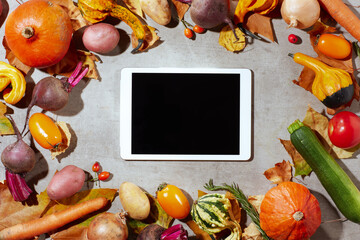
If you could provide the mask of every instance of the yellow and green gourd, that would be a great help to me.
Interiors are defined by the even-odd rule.
[[[300,53],[296,53],[294,54],[289,54],[295,62],[309,68],[315,72],[315,77],[312,86],[312,92],[326,107],[331,108],[337,108],[351,101],[354,94],[354,90],[353,81],[350,75],[347,71],[337,68],[331,67],[327,65],[321,61],[304,54]]]

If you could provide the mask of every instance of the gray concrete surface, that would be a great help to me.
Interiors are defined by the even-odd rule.
[[[57,120],[67,122],[72,128],[72,141],[70,149],[57,159],[52,160],[49,151],[43,149],[36,144],[38,161],[35,169],[27,175],[27,180],[38,193],[44,191],[53,174],[67,165],[73,164],[91,172],[91,166],[96,161],[100,162],[104,170],[109,170],[113,175],[111,181],[101,183],[101,187],[116,188],[124,181],[131,181],[153,194],[160,183],[165,182],[175,184],[187,192],[192,198],[196,198],[198,189],[204,190],[203,185],[212,177],[216,183],[237,183],[246,195],[265,194],[273,185],[262,175],[265,170],[284,160],[292,160],[277,139],[290,139],[286,127],[296,119],[304,119],[308,104],[321,113],[325,108],[314,96],[291,82],[299,76],[302,67],[296,64],[286,55],[290,52],[302,52],[315,56],[306,33],[297,29],[287,29],[286,25],[280,18],[272,21],[277,40],[277,43],[268,43],[256,40],[248,43],[244,51],[237,53],[228,52],[218,44],[219,33],[215,31],[208,31],[204,34],[198,34],[195,40],[186,39],[183,34],[184,26],[180,24],[169,27],[160,26],[148,19],[148,24],[157,28],[162,43],[147,52],[132,55],[129,40],[130,28],[122,22],[115,25],[121,32],[121,45],[109,55],[100,56],[102,63],[96,64],[102,80],[81,81],[71,94],[69,103],[63,110],[47,114]],[[125,67],[186,67],[247,68],[252,70],[254,83],[253,88],[253,158],[246,162],[136,161],[125,161],[120,158],[119,139],[119,116],[120,70]],[[311,240],[353,240],[359,238],[360,230],[359,225],[348,221],[342,222],[323,223]],[[308,187],[320,202],[322,213],[322,222],[342,218],[331,199],[319,182],[314,173],[302,179],[298,176],[296,181],[300,181]],[[353,159],[339,160],[340,164],[347,172],[360,188],[359,152],[355,152]],[[27,104],[20,106],[13,106],[13,117],[18,124],[23,125]],[[30,83],[36,83],[47,74],[36,69],[25,78]],[[293,32],[303,40],[301,44],[295,45],[288,42],[287,36]],[[0,137],[0,149],[16,140],[14,136]],[[359,102],[355,101],[349,109],[360,115]],[[112,206],[111,211],[117,211],[122,207],[117,197]],[[5,50],[0,47],[0,60],[5,61]],[[14,0],[8,2],[11,11],[18,5]],[[3,166],[1,166],[0,179],[5,179]],[[4,24],[0,29],[0,34],[4,37]],[[40,108],[34,107],[32,112],[40,112]],[[349,3],[356,5],[358,1],[353,0]],[[347,38],[353,40],[351,36],[345,32]],[[190,17],[186,13],[185,18],[190,21]],[[29,142],[29,134],[25,140]],[[354,10],[360,12],[359,8]],[[30,98],[29,94],[25,97]]]

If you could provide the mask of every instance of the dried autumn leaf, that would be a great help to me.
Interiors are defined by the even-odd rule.
[[[225,195],[225,197],[229,199],[231,204],[231,211],[229,213],[232,220],[237,222],[240,223],[241,219],[241,209],[239,203],[233,194],[229,192],[226,192]]]
[[[4,116],[7,111],[7,106],[2,102],[0,102],[0,135],[11,135],[15,134],[13,127],[9,119],[8,118]]]
[[[311,168],[298,152],[292,144],[290,140],[284,140],[280,139],[281,144],[283,145],[285,149],[288,153],[293,161],[294,166],[295,170],[294,176],[300,176],[298,175],[305,176],[310,174],[312,170]]]
[[[249,196],[248,199],[249,203],[254,206],[258,213],[260,213],[260,208],[263,198],[264,200],[265,195],[251,195],[253,196]]]
[[[339,60],[330,58],[318,51],[316,44],[316,40],[318,35],[326,32],[331,33],[336,31],[336,29],[325,24],[319,21],[312,27],[312,29],[308,32],[314,50],[318,55],[317,59],[321,60],[329,66],[342,69],[350,73],[353,81],[354,90],[354,94],[353,99],[360,100],[360,88],[354,76],[353,71],[354,73],[353,63],[351,58],[343,60]],[[307,91],[312,92],[312,85],[315,77],[315,73],[307,67],[304,67],[298,79],[299,80],[293,80],[294,83],[302,87]],[[350,102],[336,109],[332,109],[328,108],[327,111],[330,114],[334,114],[338,111],[348,106],[352,103],[352,99]]]
[[[141,7],[140,0],[125,0],[122,2],[124,2],[127,7],[128,7],[130,11],[134,13],[143,18],[144,16],[143,12]]]
[[[263,240],[261,233],[258,230],[256,226],[253,222],[251,222],[248,227],[245,228],[243,233],[242,236],[242,240]]]
[[[160,39],[156,32],[156,30],[155,28],[148,25],[144,25],[145,33],[145,38],[143,43],[139,50],[140,51],[144,51],[151,48],[156,42]],[[132,47],[135,48],[138,44],[138,40],[135,36],[133,32],[131,35],[131,37]]]
[[[225,25],[222,29],[220,33],[219,40],[219,44],[224,47],[229,51],[236,52],[238,52],[244,49],[246,45],[246,42],[244,33],[238,28],[234,29],[236,34],[239,39],[237,40],[234,35],[234,34],[229,25]]]
[[[162,208],[156,198],[150,194],[146,192],[145,192],[148,197],[150,201],[150,213],[147,219],[141,221],[130,218],[128,218],[127,222],[128,226],[135,234],[139,234],[143,229],[151,223],[155,223],[165,228],[169,227],[173,219],[173,218],[166,213]]]
[[[188,10],[190,6],[189,4],[183,3],[177,0],[172,0],[172,2],[174,5],[175,6],[179,21],[181,21],[183,18],[185,14]]]
[[[186,223],[191,230],[193,231],[196,236],[197,239],[202,240],[212,240],[212,239],[209,234],[204,231],[201,229],[199,227],[193,220],[189,220],[191,221],[187,221]]]
[[[90,24],[91,23],[84,19],[79,9],[75,5],[73,1],[71,0],[53,0],[52,2],[57,4],[63,7],[63,8],[68,14],[71,20],[72,26],[74,30],[75,31],[81,28]]]
[[[70,144],[71,136],[71,134],[68,127],[66,122],[60,121],[56,122],[55,123],[61,132],[62,138],[62,142],[54,149],[50,149],[52,159],[55,159],[55,157],[65,152],[68,148]]]
[[[8,45],[4,36],[2,43],[6,53],[5,54],[5,58],[9,61],[9,65],[10,64],[18,69],[24,73],[25,73],[25,76],[30,70],[32,68],[24,64],[17,58],[16,57],[8,46]]]
[[[279,183],[290,181],[292,177],[292,168],[289,161],[286,161],[284,159],[281,163],[277,163],[276,162],[275,167],[269,169],[264,172],[265,177],[272,182],[276,184],[281,184]]]
[[[274,34],[273,27],[271,23],[271,18],[267,16],[261,15],[257,13],[253,13],[245,20],[244,25],[247,29],[253,33],[257,33],[274,42],[275,40]]]

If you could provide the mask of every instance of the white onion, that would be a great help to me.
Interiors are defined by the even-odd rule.
[[[281,6],[281,15],[285,22],[290,26],[287,27],[294,27],[299,29],[303,29],[308,28],[314,25],[318,20],[320,16],[320,6],[318,0],[284,0]]]

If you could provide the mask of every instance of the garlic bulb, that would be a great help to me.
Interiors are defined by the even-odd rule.
[[[290,26],[287,27],[294,27],[300,29],[304,29],[312,26],[316,23],[320,16],[320,6],[318,0],[284,0],[281,6],[281,15],[285,22]]]

